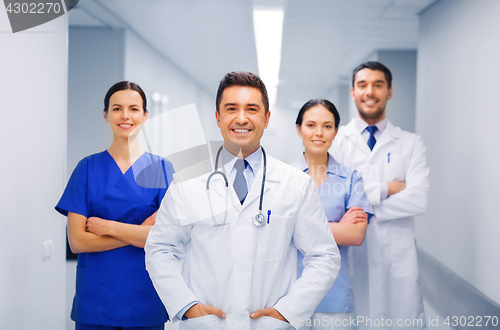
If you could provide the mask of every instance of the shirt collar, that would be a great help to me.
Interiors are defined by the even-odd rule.
[[[305,159],[304,153],[302,153],[298,160],[293,164],[293,166],[302,171],[306,173],[308,173],[309,169],[308,165]]]
[[[328,153],[328,161],[327,174],[337,175],[338,176],[344,178],[346,177],[344,171],[341,170],[342,165],[340,164]],[[294,165],[297,168],[305,173],[309,173],[309,168],[307,163],[305,159],[304,153],[302,153],[302,154]]]
[[[254,175],[258,172],[260,168],[262,155],[262,150],[260,146],[258,149],[244,159],[248,162],[250,168]],[[221,157],[223,162],[229,160],[231,161],[224,163],[224,168],[227,174],[231,172],[238,157],[231,153],[224,147]]]
[[[362,119],[361,119],[358,114],[355,118],[355,126],[357,131],[361,134],[362,134],[369,125]],[[387,126],[387,122],[388,124],[387,118],[384,118],[384,119],[377,123],[375,125],[380,133],[384,133],[383,132]]]

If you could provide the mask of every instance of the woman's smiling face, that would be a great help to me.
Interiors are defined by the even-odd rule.
[[[301,137],[307,153],[322,154],[327,153],[335,137],[337,130],[335,127],[335,120],[334,115],[321,104],[317,104],[306,111],[303,115],[302,124],[297,126],[297,130],[299,137]]]
[[[108,111],[104,113],[104,118],[109,125],[115,137],[128,138],[131,134],[135,135],[139,131],[142,124],[146,119],[149,112],[145,112],[142,105],[143,101],[141,95],[135,90],[127,89],[129,90],[121,90],[116,92],[110,97]]]

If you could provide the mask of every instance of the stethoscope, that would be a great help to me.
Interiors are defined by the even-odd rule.
[[[222,145],[218,150],[215,162],[215,169],[209,176],[206,183],[206,190],[209,201],[212,217],[216,226],[221,226],[226,224],[227,217],[228,193],[228,179],[223,166],[222,165],[223,172],[218,170],[218,161],[223,148]],[[215,220],[212,204],[209,185],[211,178],[216,175],[221,175],[224,180],[226,190],[225,197],[226,205],[225,210],[224,221],[220,223]],[[262,180],[260,197],[259,208],[258,212],[254,215],[253,220],[253,224],[258,227],[265,225],[266,221],[265,217],[262,212],[262,205],[266,174],[266,168],[267,164],[266,159],[266,154],[263,147],[261,147],[262,152],[263,156],[263,175]]]

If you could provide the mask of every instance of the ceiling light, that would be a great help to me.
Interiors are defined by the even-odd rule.
[[[253,11],[254,32],[255,36],[259,75],[266,85],[269,98],[270,106],[273,106],[276,102],[278,88],[281,57],[282,36],[284,13],[283,7],[255,7]]]

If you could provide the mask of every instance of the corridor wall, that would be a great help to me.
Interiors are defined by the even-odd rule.
[[[193,103],[196,104],[201,121],[206,124],[205,133],[208,139],[221,139],[215,121],[215,94],[217,86],[213,87],[213,94],[209,94],[207,88],[196,81],[196,78],[188,75],[167,58],[162,55],[141,38],[125,29],[86,27],[71,26],[69,34],[69,58],[68,169],[69,175],[80,159],[90,154],[102,151],[109,147],[112,137],[109,129],[103,119],[102,114],[104,96],[109,87],[116,82],[123,80],[133,81],[141,85],[146,94],[151,118],[160,113]],[[153,91],[168,98],[168,102],[165,106],[155,103],[152,97]],[[186,132],[188,127],[179,127]]]
[[[500,227],[496,207],[500,182],[500,155],[497,142],[500,138],[500,132],[497,127],[500,120],[498,101],[500,62],[500,22],[498,18],[500,2],[493,0],[471,1],[451,1],[443,0],[437,2],[421,14],[417,72],[417,107],[416,130],[423,138],[426,145],[431,183],[428,212],[416,221],[416,231],[419,247],[434,264],[443,268],[440,272],[444,277],[440,279],[435,278],[434,286],[443,288],[455,278],[464,282],[450,291],[447,303],[448,310],[452,310],[453,304],[462,302],[471,310],[477,305],[471,297],[470,292],[482,297],[491,305],[500,304],[500,286],[497,281],[500,270]]]
[[[64,328],[65,242],[65,221],[54,209],[66,182],[66,141],[67,79],[67,36],[68,24],[66,15],[27,31],[12,34],[6,11],[0,11],[0,89],[3,123],[0,133],[2,161],[0,167],[0,329],[26,329],[51,330]]]

